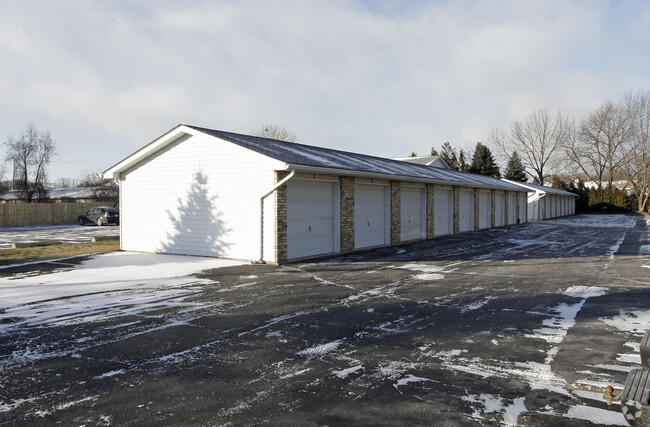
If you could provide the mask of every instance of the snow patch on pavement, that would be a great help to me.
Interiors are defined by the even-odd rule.
[[[469,402],[474,410],[472,416],[481,419],[485,419],[487,414],[500,414],[503,418],[500,424],[503,425],[514,426],[519,425],[517,421],[520,414],[527,410],[524,403],[525,399],[524,397],[515,398],[510,404],[505,405],[505,400],[497,396],[486,394],[470,395],[462,397],[462,400]]]
[[[650,329],[650,311],[626,311],[620,310],[619,315],[611,317],[602,317],[598,319],[609,325],[621,331],[633,333],[639,335],[643,335],[646,329]]]
[[[439,280],[444,279],[444,273],[449,272],[443,267],[434,265],[420,264],[406,264],[397,268],[423,272],[419,274],[413,276],[413,279],[422,281],[426,281]]]
[[[342,340],[337,340],[331,342],[317,345],[298,352],[299,355],[304,356],[308,358],[314,358],[323,356],[328,353],[335,351],[343,342]]]
[[[623,413],[610,410],[584,405],[575,405],[571,407],[565,417],[575,419],[579,419],[589,421],[599,425],[613,425],[626,426],[630,425],[626,422]]]

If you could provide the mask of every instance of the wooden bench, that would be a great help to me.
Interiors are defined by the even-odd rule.
[[[645,332],[640,344],[641,362],[645,367],[650,367],[650,329]]]
[[[620,395],[621,405],[621,409],[626,421],[633,426],[650,427],[650,368],[634,369],[628,374],[624,388]]]

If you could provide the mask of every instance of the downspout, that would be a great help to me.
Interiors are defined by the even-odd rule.
[[[271,189],[260,198],[260,256],[259,263],[265,263],[263,259],[264,253],[264,202],[265,198],[274,193],[277,189],[283,185],[292,178],[295,174],[295,169],[290,170],[290,174],[280,181]]]

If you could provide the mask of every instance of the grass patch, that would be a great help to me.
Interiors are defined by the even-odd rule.
[[[18,264],[41,261],[52,259],[87,255],[117,251],[121,248],[119,240],[109,240],[96,242],[78,243],[59,244],[47,246],[38,246],[25,248],[7,249],[0,249],[0,266]]]

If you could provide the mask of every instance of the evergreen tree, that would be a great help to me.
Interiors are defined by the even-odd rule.
[[[416,152],[415,151],[411,151],[413,152],[410,154],[410,157],[416,157],[418,156]]]
[[[526,182],[526,176],[525,169],[522,162],[520,157],[515,150],[510,157],[508,161],[505,174],[505,178],[514,181]]]
[[[552,175],[552,187],[555,188],[566,191],[570,190],[569,189],[569,185],[556,175]]]
[[[433,147],[431,149],[430,156],[438,156],[440,155],[437,150]]]
[[[463,149],[461,149],[459,153],[459,170],[463,172],[469,172],[470,170],[470,166],[467,162],[465,153]]]
[[[445,142],[442,147],[440,155],[450,168],[450,169],[458,171],[459,169],[459,164],[457,156],[455,150],[451,146],[450,142]]]
[[[495,177],[500,177],[499,167],[497,166],[489,148],[478,141],[472,158],[472,162],[469,168],[469,172]]]

